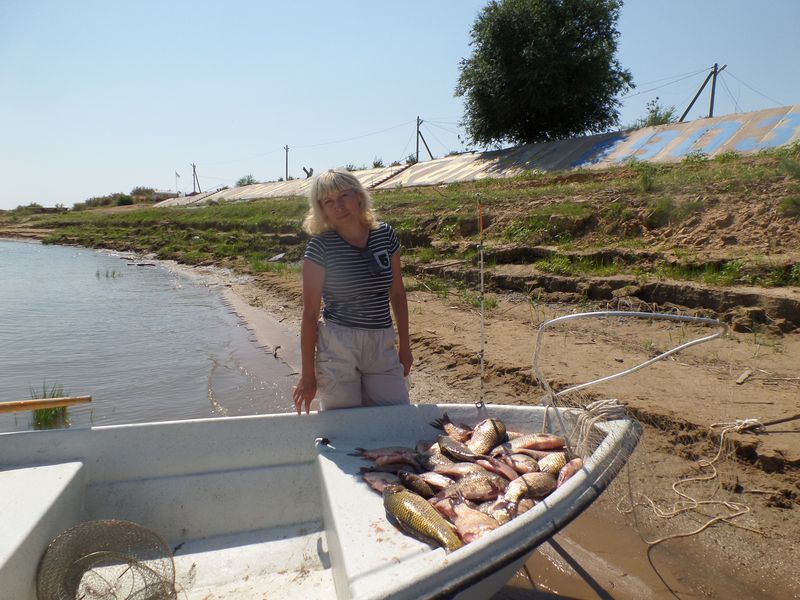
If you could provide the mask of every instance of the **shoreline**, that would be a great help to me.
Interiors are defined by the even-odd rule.
[[[778,585],[767,586],[768,570],[788,568],[795,553],[786,520],[793,514],[771,508],[758,495],[748,497],[759,520],[750,522],[767,532],[759,535],[721,526],[708,533],[658,546],[652,553],[643,540],[644,530],[617,511],[615,496],[606,491],[581,517],[540,548],[528,564],[531,581],[520,571],[493,600],[545,599],[564,594],[582,600],[611,596],[619,600],[645,597],[666,598],[692,597],[700,593],[713,598],[736,597],[790,597],[795,575],[789,570]],[[760,394],[757,408],[763,418],[794,396],[791,382],[765,386],[757,378],[743,386],[733,383],[745,365],[789,375],[798,340],[794,335],[782,338],[780,346],[733,333],[730,339],[708,349],[688,351],[680,362],[653,367],[643,388],[633,377],[612,392],[654,414],[674,414],[691,409],[697,422],[713,422],[724,408],[724,417],[739,417],[741,410],[756,410],[737,406],[738,393],[746,395],[742,404],[753,404],[750,394]],[[415,364],[412,373],[411,402],[470,402],[476,394],[477,325],[468,308],[457,306],[458,301],[414,291],[409,296]],[[159,260],[161,266],[204,281],[209,287],[218,287],[231,308],[264,346],[279,346],[279,358],[290,365],[290,351],[297,338],[300,311],[298,278],[242,275],[221,267],[197,267]],[[528,306],[506,303],[492,315],[487,326],[489,402],[524,402],[531,397],[531,383],[515,381],[515,372],[528,373],[527,349],[533,336],[529,327],[532,315]],[[584,332],[569,349],[551,345],[553,370],[560,382],[583,379],[573,371],[604,367],[586,352],[596,347],[602,358],[623,362],[639,352],[645,329],[632,329],[626,339],[627,327],[615,332],[621,339],[612,347],[602,332]],[[630,465],[632,475],[653,478],[673,477],[672,468],[690,466],[691,458],[678,452],[686,446],[672,436],[691,432],[652,430],[642,442],[640,461]],[[768,474],[754,472],[742,463],[732,467],[742,487],[763,489],[777,485]],[[690,378],[682,377],[680,387],[674,384],[682,372],[703,375],[702,360],[710,363],[706,384],[689,389]],[[792,436],[761,436],[758,442],[768,446]],[[104,250],[118,256],[143,257],[148,255]],[[547,313],[566,310],[560,306],[551,306]],[[760,396],[771,393],[768,403]],[[277,339],[280,331],[287,345]],[[691,451],[704,452],[699,445]]]

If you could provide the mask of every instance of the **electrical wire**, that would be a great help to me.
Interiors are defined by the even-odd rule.
[[[732,77],[744,85],[752,91],[771,101],[775,103],[779,106],[786,106],[786,103],[776,100],[760,92],[736,76],[729,70],[726,72]]]
[[[457,131],[454,131],[441,126],[436,124],[435,122],[425,120],[424,123],[427,124],[431,125],[437,128],[457,136],[460,135]]]
[[[728,96],[731,100],[734,106],[735,112],[743,112],[739,105],[737,100],[733,95],[725,80],[721,76],[719,79],[722,87],[726,92]]]
[[[639,85],[649,85],[655,83],[672,79],[677,77],[692,76],[696,75],[700,73],[708,70],[708,68],[703,68],[690,73],[685,73],[671,76],[663,78],[640,83]]]
[[[415,121],[408,121],[391,127],[365,134],[344,139],[321,143],[304,145],[298,145],[292,147],[295,149],[312,148],[321,146],[337,144],[364,138],[367,137],[395,129],[406,126],[414,122]]]
[[[198,166],[213,166],[226,164],[230,164],[239,162],[243,162],[257,158],[259,158],[282,151],[284,149],[278,149],[261,154],[252,156],[245,158],[222,161],[207,163],[197,163]]]
[[[685,76],[665,84],[652,88],[635,93],[626,95],[619,98],[622,100],[651,92],[668,86],[679,82],[694,76],[698,74],[693,72],[693,74]]]
[[[446,145],[437,137],[433,131],[426,127],[426,133],[430,134],[439,144],[443,149],[443,152],[446,156],[450,151]],[[425,126],[428,123],[424,123]]]

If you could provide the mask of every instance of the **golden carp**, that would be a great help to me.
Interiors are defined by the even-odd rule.
[[[430,503],[414,493],[400,486],[388,485],[383,492],[383,502],[386,510],[403,529],[413,535],[438,544],[445,548],[448,552],[460,548],[463,544],[450,525],[436,510]]]
[[[495,500],[482,503],[478,506],[478,510],[492,517],[501,524],[504,524],[510,521],[516,514],[515,506],[502,498],[499,498]]]
[[[382,456],[395,455],[400,454],[414,456],[416,453],[415,449],[406,447],[395,446],[373,449],[368,449],[357,447],[353,453],[349,453],[350,456],[358,456],[368,460],[375,460]]]
[[[552,492],[556,487],[556,478],[548,473],[536,472],[522,475],[516,479],[510,482],[503,496],[506,501],[515,504],[524,498],[541,498]]]
[[[514,469],[515,472],[521,474],[535,472],[540,470],[538,461],[534,458],[522,453],[518,453],[502,457],[503,461]]]
[[[433,506],[454,525],[459,536],[466,544],[479,538],[484,534],[499,527],[500,523],[491,516],[471,507],[463,498],[457,497],[455,498],[445,498],[436,502]]]
[[[472,429],[463,425],[457,425],[452,422],[446,412],[444,412],[442,417],[431,422],[430,425],[435,428],[444,431],[446,435],[459,442],[466,442],[473,433]]]
[[[431,498],[435,493],[429,484],[417,474],[406,471],[400,471],[396,474],[401,484],[408,489],[418,494],[424,498]]]
[[[467,447],[476,454],[485,454],[498,445],[504,443],[507,439],[505,424],[500,419],[494,418],[489,418],[480,422],[473,430],[471,438],[466,443]]]
[[[491,456],[497,456],[501,454],[511,454],[516,453],[522,449],[549,450],[562,449],[565,445],[565,440],[562,436],[546,433],[532,433],[514,439],[510,441],[497,446],[490,452]]]
[[[383,493],[384,488],[388,485],[394,484],[395,486],[399,482],[398,477],[390,473],[376,471],[362,470],[361,473],[363,479],[371,488],[379,493]]]
[[[468,446],[449,437],[444,435],[439,437],[438,441],[440,449],[444,455],[458,462],[465,461],[473,461],[479,458],[487,458],[482,454],[478,454],[472,451]]]
[[[563,452],[552,452],[538,461],[539,469],[543,472],[549,473],[552,475],[557,476],[559,472],[566,463],[566,454]]]
[[[558,474],[557,487],[559,487],[583,467],[583,460],[580,458],[573,458],[562,467]]]
[[[495,499],[502,494],[509,484],[503,478],[488,472],[484,474],[480,473],[474,473],[466,476],[447,488],[437,493],[435,498],[440,499],[450,497],[461,496],[468,500],[479,502]]]

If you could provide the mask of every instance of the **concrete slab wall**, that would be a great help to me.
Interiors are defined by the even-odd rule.
[[[640,129],[615,132],[556,141],[531,144],[495,151],[466,153],[418,163],[409,167],[385,167],[352,172],[367,187],[373,189],[393,189],[399,187],[436,185],[492,178],[512,177],[526,170],[552,171],[583,168],[596,169],[612,167],[629,160],[639,160],[659,163],[676,162],[693,153],[703,153],[711,158],[725,152],[750,153],[800,142],[800,104],[784,107]],[[252,185],[189,197],[171,199],[155,205],[159,207],[207,204],[214,201],[237,201],[306,194],[310,179]]]

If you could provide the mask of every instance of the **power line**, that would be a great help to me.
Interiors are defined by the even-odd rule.
[[[439,139],[430,128],[426,128],[428,129],[428,133],[441,145],[444,150],[445,155],[446,154],[450,151],[448,147],[443,143]],[[428,125],[427,121],[423,124]]]
[[[294,146],[295,149],[317,147],[327,145],[331,145],[360,139],[388,131],[408,125],[414,121],[407,121],[407,122],[377,131],[357,136],[339,140],[315,144]]]
[[[685,76],[660,86],[659,86],[624,96],[620,98],[622,100],[644,94],[661,89],[668,86],[679,82],[694,76],[706,69]]]
[[[737,100],[733,95],[724,78],[720,76],[720,82],[723,88],[732,102],[737,113],[738,112],[743,112],[739,105]]]
[[[261,154],[252,156],[245,158],[222,161],[207,163],[197,163],[203,166],[212,166],[226,164],[230,164],[238,162],[243,162],[276,153],[282,150],[281,148]]]
[[[426,120],[425,123],[431,125],[454,135],[461,135],[457,132],[440,126],[441,125],[436,125],[435,122],[429,121]]]
[[[728,71],[729,74],[735,79],[744,85],[752,91],[771,101],[775,103],[779,106],[785,106],[785,103],[774,99],[760,92],[736,76],[732,72]]]
[[[679,74],[671,76],[645,82],[640,83],[639,85],[649,85],[655,83],[672,79],[678,77],[691,76],[696,75],[707,70],[707,68],[701,68],[701,69],[688,73]]]

